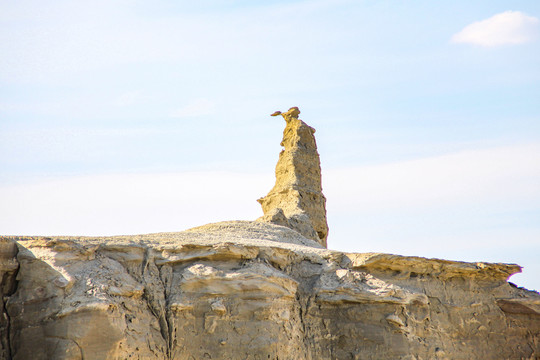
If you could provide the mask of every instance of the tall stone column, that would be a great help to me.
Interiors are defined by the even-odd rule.
[[[326,247],[327,243],[328,227],[326,217],[325,198],[322,192],[320,160],[314,135],[315,129],[309,126],[297,117],[301,111],[296,107],[292,107],[286,113],[276,112],[271,116],[282,115],[286,122],[281,144],[284,148],[280,153],[278,162],[276,166],[276,184],[268,194],[258,200],[262,207],[264,214],[259,220],[286,226],[299,232],[304,236],[314,240]]]

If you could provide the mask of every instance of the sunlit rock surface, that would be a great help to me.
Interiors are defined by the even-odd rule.
[[[307,238],[315,240],[326,247],[327,245],[328,228],[326,216],[326,199],[322,192],[321,171],[320,160],[314,135],[315,130],[298,118],[300,111],[296,106],[283,113],[276,111],[273,116],[282,115],[286,123],[281,144],[284,148],[279,155],[279,159],[275,169],[276,181],[274,186],[266,196],[258,200],[262,206],[264,214],[259,220],[289,227],[299,232]]]
[[[1,359],[523,359],[534,359],[540,357],[540,294],[510,285],[506,280],[508,276],[521,270],[518,265],[458,262],[383,254],[355,254],[332,251],[286,227],[260,222],[237,221],[212,224],[182,232],[118,237],[2,237],[0,243],[3,301]]]

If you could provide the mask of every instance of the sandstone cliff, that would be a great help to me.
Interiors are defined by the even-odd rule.
[[[402,359],[415,360],[448,359],[540,359],[540,294],[512,285],[506,279],[522,269],[514,264],[470,263],[373,253],[346,253],[326,249],[327,224],[319,161],[312,129],[298,118],[299,110],[292,107],[284,116],[286,123],[281,152],[276,171],[276,185],[261,202],[265,215],[258,221],[233,221],[207,225],[181,232],[109,237],[50,237],[0,236],[0,292],[2,303],[0,322],[0,360],[51,359],[73,360],[92,359],[270,359],[279,360],[358,359]]]
[[[183,232],[107,238],[75,237],[2,237],[2,282],[4,294],[1,359],[535,359],[540,357],[540,294],[510,285],[505,279],[521,269],[516,265],[458,262],[383,254],[352,254],[329,250],[286,227],[260,222],[236,221],[208,225]]]
[[[317,241],[326,247],[327,245],[328,227],[326,217],[326,199],[322,192],[320,160],[314,135],[315,130],[298,118],[300,111],[297,107],[293,107],[284,113],[276,112],[272,116],[282,115],[286,122],[281,145],[285,148],[280,153],[275,172],[276,176],[276,183],[272,190],[264,197],[258,200],[262,206],[264,215],[259,221],[265,221],[289,227],[296,230],[306,237]]]

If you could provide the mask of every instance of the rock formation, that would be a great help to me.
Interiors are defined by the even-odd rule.
[[[1,359],[285,359],[289,360],[348,359],[533,359],[540,357],[540,294],[508,284],[507,277],[521,270],[517,265],[458,262],[383,254],[355,254],[332,251],[288,228],[264,222],[236,221],[208,225],[182,232],[105,238],[79,237],[3,237],[2,285],[10,288],[18,265],[16,288],[5,290]]]
[[[271,116],[282,115],[286,122],[281,145],[285,148],[280,153],[275,172],[276,176],[276,183],[272,190],[264,197],[257,200],[262,206],[264,214],[259,220],[286,226],[297,231],[306,237],[315,240],[326,247],[327,245],[328,227],[326,217],[326,199],[322,192],[320,160],[314,135],[315,130],[298,118],[300,111],[297,107],[293,107],[284,113],[277,111]]]
[[[109,237],[54,237],[0,236],[0,292],[2,303],[0,323],[0,360],[166,359],[189,360],[209,359],[288,360],[350,359],[406,360],[457,359],[540,359],[540,294],[512,285],[506,279],[522,269],[515,264],[471,263],[372,253],[345,253],[324,248],[327,230],[320,184],[320,169],[312,129],[297,119],[298,110],[294,108],[284,114],[287,124],[284,135],[284,147],[276,171],[276,187],[261,201],[267,221],[233,221],[207,225],[181,232]]]

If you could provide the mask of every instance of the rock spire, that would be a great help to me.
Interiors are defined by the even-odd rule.
[[[258,200],[262,207],[265,216],[258,219],[259,221],[270,222],[288,227],[297,231],[307,238],[315,240],[326,247],[327,243],[328,227],[326,217],[325,198],[322,192],[320,160],[314,135],[315,129],[309,126],[297,117],[301,112],[296,106],[283,113],[276,111],[272,116],[282,115],[286,122],[281,145],[285,148],[281,151],[276,168],[276,184],[268,194]]]

